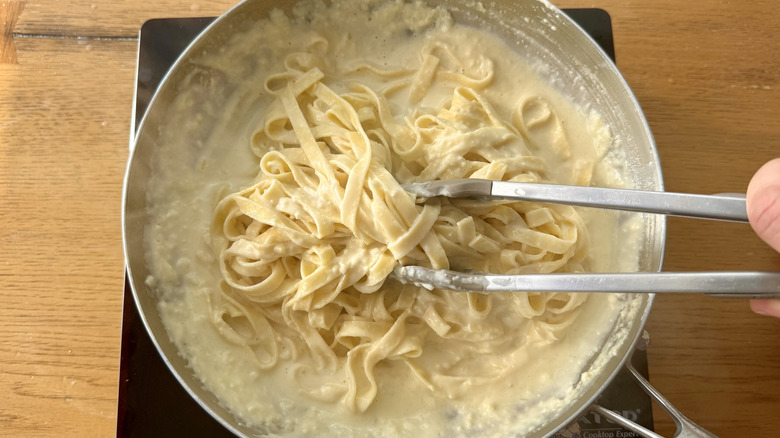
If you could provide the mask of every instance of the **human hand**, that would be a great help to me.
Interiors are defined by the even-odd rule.
[[[763,165],[755,174],[750,182],[746,192],[748,218],[751,226],[758,236],[778,252],[780,252],[780,158],[776,158]],[[780,318],[780,299],[772,300],[751,300],[750,305],[752,310],[757,313]]]

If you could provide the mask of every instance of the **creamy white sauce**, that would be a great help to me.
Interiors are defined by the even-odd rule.
[[[150,276],[146,283],[159,297],[159,310],[170,337],[206,388],[241,420],[262,430],[287,436],[515,436],[528,433],[561,413],[600,368],[585,370],[605,343],[614,332],[616,323],[637,310],[637,302],[624,295],[591,294],[564,336],[551,344],[527,344],[513,355],[515,373],[500,382],[461,392],[469,395],[453,399],[430,391],[411,376],[405,367],[390,362],[377,369],[379,393],[375,402],[364,414],[351,413],[339,406],[310,399],[289,384],[289,369],[283,365],[259,372],[249,351],[224,342],[209,320],[208,288],[216,288],[221,276],[208,239],[214,208],[220,197],[250,183],[259,165],[247,145],[271,98],[258,93],[267,74],[277,71],[283,56],[307,39],[305,34],[315,29],[336,44],[334,64],[368,57],[380,65],[419,65],[418,48],[432,37],[451,43],[466,59],[484,55],[495,61],[495,81],[484,93],[505,120],[510,120],[518,103],[534,96],[544,96],[564,122],[573,157],[563,161],[547,150],[533,151],[553,163],[551,181],[573,184],[574,169],[580,161],[594,162],[592,186],[629,187],[617,163],[604,161],[613,146],[612,136],[597,115],[584,113],[535,74],[528,62],[492,35],[451,23],[446,13],[418,5],[377,6],[379,2],[338,1],[332,9],[301,9],[309,21],[303,24],[278,13],[229,42],[220,52],[207,54],[197,61],[203,70],[186,81],[172,109],[170,123],[155,153],[148,201],[150,220],[145,236]],[[589,209],[579,209],[590,231],[589,269],[593,271],[636,271],[643,224],[636,215]],[[235,85],[235,89],[209,88],[208,75],[216,75]],[[438,346],[426,343],[425,362],[435,367]],[[422,105],[438,106],[445,95],[432,92]],[[512,318],[512,313],[497,310],[494,318]],[[392,103],[402,108],[403,100]]]

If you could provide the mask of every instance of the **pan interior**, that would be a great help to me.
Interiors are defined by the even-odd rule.
[[[239,132],[248,121],[236,119],[234,125],[222,126],[215,132],[210,120],[197,118],[192,111],[217,113],[237,102],[229,100],[235,93],[236,82],[203,64],[204,54],[222,50],[276,6],[285,2],[243,2],[209,28],[180,59],[157,93],[142,123],[126,180],[124,225],[125,249],[135,298],[150,334],[171,368],[188,391],[216,418],[233,432],[248,436],[259,435],[259,431],[244,424],[222,405],[195,376],[176,346],[171,342],[159,315],[159,298],[153,284],[146,284],[149,273],[142,236],[149,220],[147,205],[148,181],[152,180],[154,149],[167,142],[166,136],[182,136],[196,148],[227,134],[249,136],[250,132]],[[610,151],[611,159],[624,163],[626,174],[638,189],[662,190],[660,170],[652,138],[636,101],[612,64],[589,38],[555,8],[540,2],[498,2],[485,9],[470,2],[453,1],[447,4],[456,21],[490,30],[526,57],[537,73],[561,93],[586,110],[599,113],[611,129],[614,143]],[[617,320],[590,365],[593,375],[584,383],[568,408],[559,413],[557,420],[535,431],[533,436],[544,436],[553,432],[587,405],[620,366],[640,331],[650,304],[647,298],[635,296],[635,309]],[[639,262],[641,270],[655,271],[660,268],[665,225],[663,219],[655,216],[643,216],[644,234]],[[197,90],[190,100],[181,98],[189,90]],[[250,168],[237,170],[251,179]]]

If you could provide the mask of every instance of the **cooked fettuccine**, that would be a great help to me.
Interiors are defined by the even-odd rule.
[[[519,202],[489,202],[462,200],[430,200],[420,206],[399,184],[437,179],[474,178],[514,181],[545,181],[546,165],[531,148],[553,148],[562,160],[569,157],[565,131],[543,98],[520,103],[511,122],[500,117],[479,91],[490,86],[494,68],[490,59],[482,57],[468,65],[444,42],[433,40],[423,48],[418,69],[385,68],[372,73],[389,81],[375,88],[351,80],[350,73],[371,65],[357,62],[337,75],[327,72],[327,40],[315,36],[308,51],[287,56],[284,71],[268,77],[264,91],[276,97],[251,142],[261,161],[255,184],[225,197],[217,208],[212,231],[213,246],[219,254],[224,283],[211,297],[213,318],[225,338],[253,350],[260,368],[272,367],[280,361],[292,361],[292,377],[304,391],[321,400],[341,400],[353,411],[365,411],[378,394],[374,368],[389,360],[406,363],[409,373],[432,390],[456,397],[466,388],[499,378],[513,367],[512,356],[520,343],[513,332],[526,324],[547,343],[573,318],[585,295],[516,293],[500,297],[403,286],[386,278],[397,264],[414,264],[436,268],[518,274],[581,270],[586,239],[584,226],[574,208]],[[453,354],[437,370],[425,366],[426,348],[431,341],[452,348]],[[494,301],[514,309],[516,321],[511,324],[490,317]],[[435,108],[414,105],[424,100],[433,86],[450,97]],[[472,351],[493,362],[490,367],[461,364],[461,351]],[[399,115],[388,96],[406,96],[411,108]]]

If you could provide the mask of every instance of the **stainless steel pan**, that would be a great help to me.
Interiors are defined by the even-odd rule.
[[[469,0],[445,1],[456,20],[493,31],[540,67],[540,73],[548,78],[559,91],[577,103],[600,113],[620,144],[617,152],[624,154],[627,170],[640,190],[663,190],[661,170],[653,139],[638,103],[613,63],[579,27],[555,7],[540,1],[499,0],[484,8],[478,8]],[[167,134],[187,135],[195,139],[211,135],[209,120],[191,129],[175,123],[178,117],[187,117],[196,105],[188,106],[175,105],[175,100],[185,83],[184,79],[198,67],[192,61],[202,53],[221,49],[253,22],[264,18],[274,7],[289,11],[291,4],[284,0],[247,0],[237,5],[213,23],[192,43],[163,80],[141,123],[127,170],[123,203],[123,237],[125,254],[134,298],[148,332],[163,358],[179,381],[201,406],[228,429],[240,436],[256,436],[262,432],[247,427],[218,403],[214,395],[204,389],[166,334],[158,312],[155,291],[144,283],[149,273],[144,257],[143,236],[148,217],[146,206],[147,183],[150,176],[151,152]],[[577,399],[556,418],[535,432],[534,437],[548,436],[586,411],[627,360],[640,336],[653,300],[652,294],[636,298],[640,303],[638,314],[617,324],[628,328],[625,336],[613,337],[601,349],[600,359],[607,364],[586,386]],[[644,220],[645,230],[640,264],[643,271],[657,271],[661,268],[666,226],[663,216],[645,215]],[[219,76],[199,78],[213,90],[228,88]],[[225,101],[218,96],[208,104],[218,109]]]

